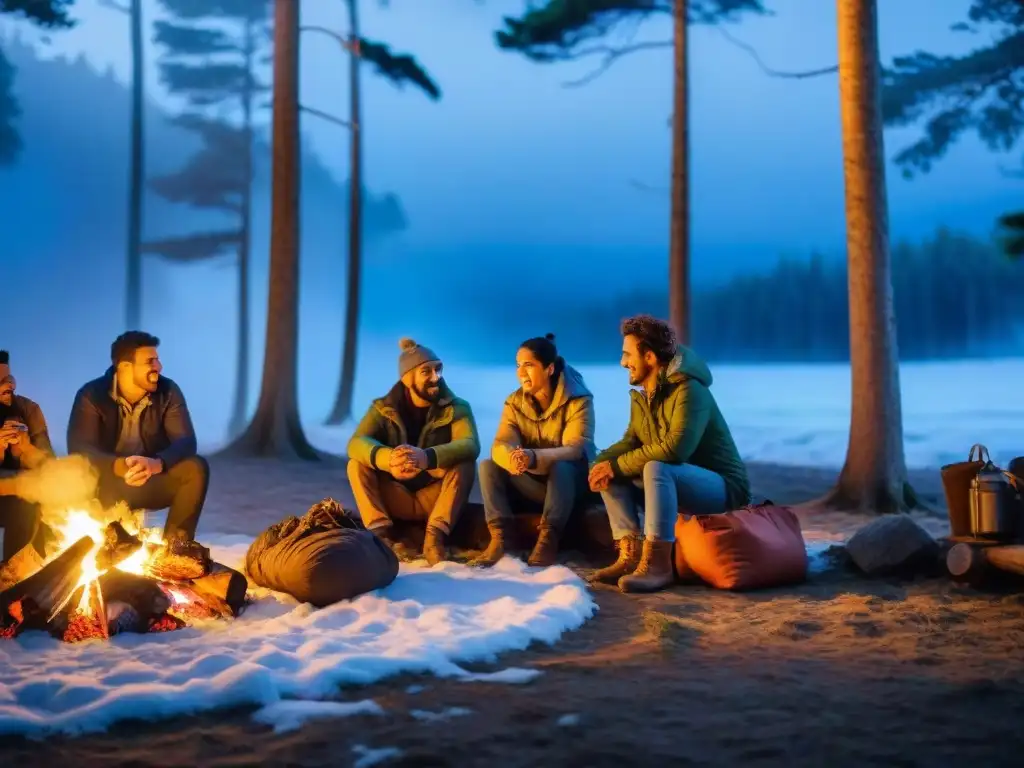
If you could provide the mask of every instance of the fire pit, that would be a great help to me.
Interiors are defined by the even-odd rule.
[[[0,585],[8,585],[0,594],[0,637],[13,638],[28,630],[43,630],[67,642],[106,638],[121,632],[160,632],[179,629],[195,621],[236,617],[244,606],[248,583],[242,574],[212,560],[209,549],[196,542],[182,539],[164,540],[159,532],[141,527],[142,515],[125,509],[108,512],[74,509],[55,516],[51,524],[58,540],[44,559],[29,545],[0,566]]]

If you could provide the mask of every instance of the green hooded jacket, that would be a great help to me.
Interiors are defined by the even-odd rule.
[[[475,462],[480,454],[480,444],[476,425],[469,403],[455,396],[442,380],[439,400],[430,407],[417,447],[425,449],[428,459],[428,469],[447,469],[466,462]],[[405,396],[404,383],[398,382],[387,395],[374,401],[353,434],[348,444],[348,459],[388,472],[391,450],[407,442],[407,432],[400,415],[400,408]]]
[[[516,447],[533,449],[536,465],[528,470],[531,474],[546,475],[550,470],[551,464],[557,461],[591,460],[595,454],[594,437],[594,411],[593,398],[580,373],[566,364],[556,384],[549,406],[542,412],[538,412],[536,400],[518,389],[507,398],[492,448],[492,460],[507,471],[511,469],[510,455]]]
[[[630,422],[622,439],[598,454],[594,462],[610,461],[616,477],[640,477],[647,462],[656,461],[677,465],[687,463],[713,471],[723,477],[726,487],[728,509],[735,509],[750,503],[750,487],[745,465],[740,456],[728,427],[709,388],[714,380],[708,366],[690,348],[680,347],[677,355],[665,370],[650,400],[642,390],[634,389],[630,392],[631,400]]]

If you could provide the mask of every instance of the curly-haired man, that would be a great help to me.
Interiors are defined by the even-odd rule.
[[[709,388],[713,378],[706,364],[692,350],[678,345],[673,330],[664,322],[645,314],[622,321],[623,343],[621,365],[628,370],[632,387],[630,422],[622,439],[598,454],[589,473],[590,488],[601,493],[620,554],[615,563],[592,574],[593,581],[616,583],[623,592],[658,591],[673,581],[672,551],[677,514],[718,514],[749,503],[750,493],[746,470],[727,425]],[[644,517],[642,535],[639,514],[641,495]]]

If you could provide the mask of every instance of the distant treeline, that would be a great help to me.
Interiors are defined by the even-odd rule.
[[[892,250],[892,270],[900,356],[904,361],[1024,353],[1024,263],[1012,263],[992,245],[944,230],[919,245],[895,244]],[[752,362],[844,361],[849,355],[849,324],[845,262],[815,255],[808,259],[782,258],[771,272],[740,276],[717,288],[694,291],[693,322],[694,346],[710,360]],[[575,317],[555,321],[562,347],[568,342],[576,359],[604,361],[610,356],[608,333],[623,316],[645,311],[665,317],[668,293],[651,291],[612,299],[573,313]]]

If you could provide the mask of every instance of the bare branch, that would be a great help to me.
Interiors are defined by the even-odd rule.
[[[121,4],[112,0],[97,0],[100,6],[126,14],[126,15],[130,15],[131,11],[129,7]]]
[[[358,54],[358,43],[353,47],[350,39],[339,33],[325,27],[314,25],[300,26],[299,33],[308,32],[316,32],[332,38],[347,52],[352,53],[355,46],[357,56]]]
[[[352,123],[317,109],[303,105],[300,105],[300,111],[307,113],[338,125],[347,129],[352,129]]]
[[[720,34],[731,44],[747,53],[752,58],[763,73],[771,77],[789,79],[805,79],[830,74],[838,73],[838,66],[834,65],[807,71],[791,72],[776,70],[766,65],[754,47],[736,38],[721,25],[714,25],[714,29]]]
[[[669,48],[673,46],[673,41],[657,41],[631,44],[619,47],[600,45],[580,50],[573,55],[574,59],[592,56],[598,56],[602,57],[601,63],[591,72],[579,79],[563,83],[563,87],[579,87],[594,80],[605,72],[620,58],[629,54],[641,51]]]

